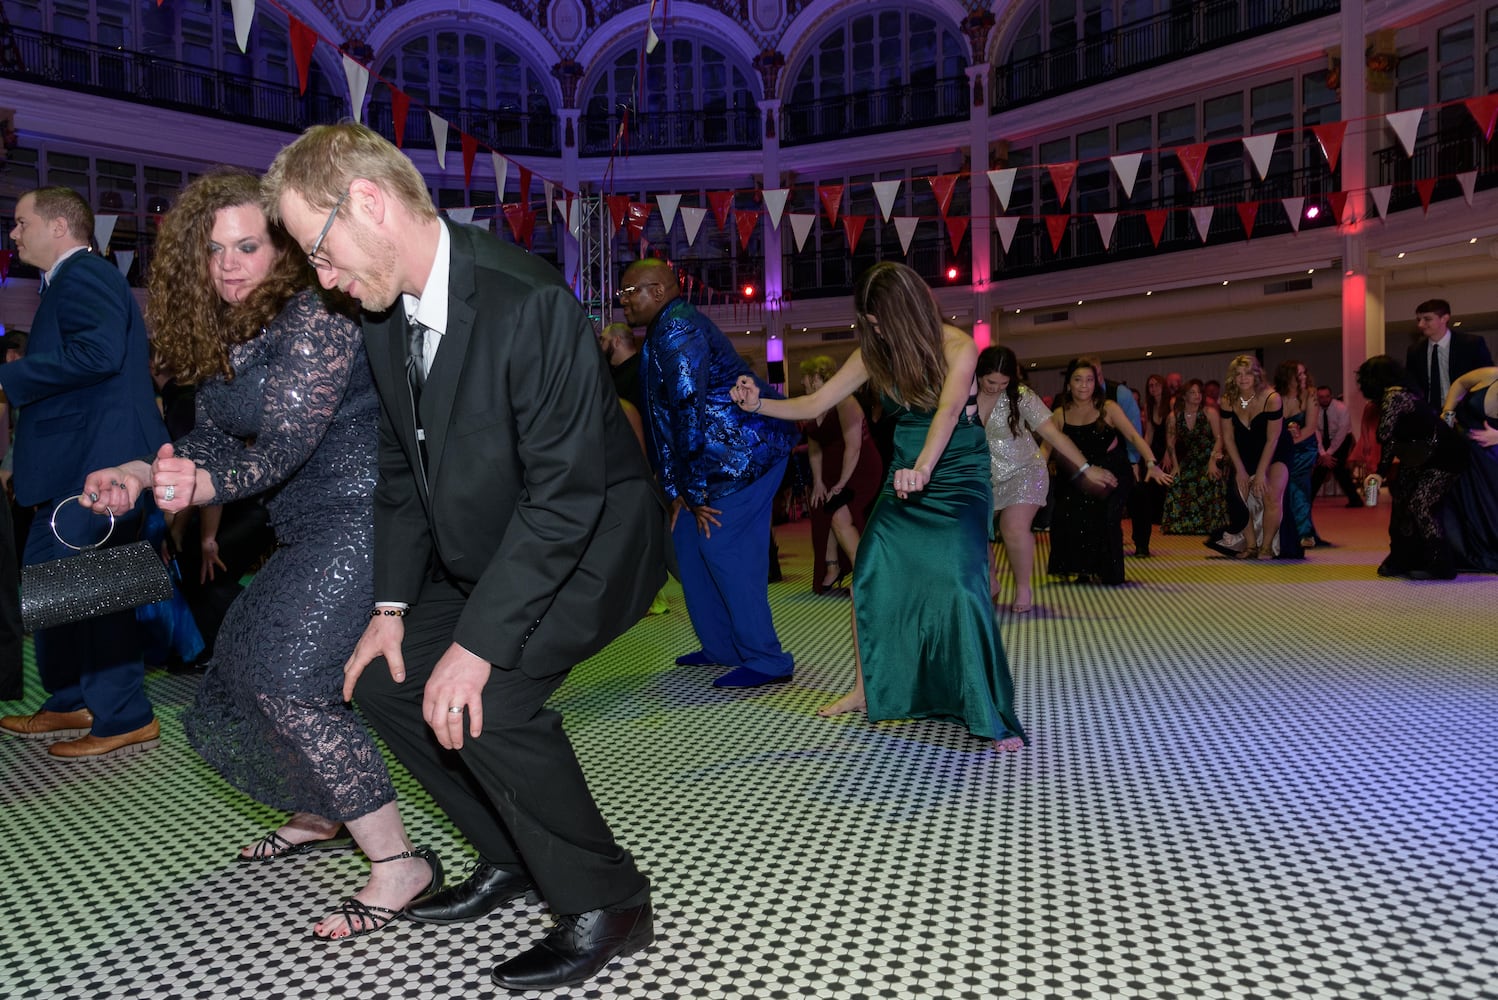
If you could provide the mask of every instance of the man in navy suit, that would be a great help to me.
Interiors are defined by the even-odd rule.
[[[22,561],[29,566],[73,554],[53,530],[75,545],[100,539],[105,522],[71,501],[89,472],[154,453],[168,438],[155,402],[144,319],[127,283],[113,264],[89,252],[94,217],[85,200],[68,188],[51,187],[25,193],[18,202],[12,238],[22,261],[42,271],[42,298],[33,320],[26,357],[0,365],[0,390],[20,410],[14,446],[14,488],[18,504],[37,507]],[[54,740],[47,752],[60,759],[99,758],[146,750],[159,744],[159,727],[144,691],[144,670],[134,613],[127,611],[35,632],[34,643],[39,675],[49,697],[35,714],[0,718],[0,730],[25,738]],[[108,545],[134,541],[142,518],[139,509],[120,512]]]
[[[1451,312],[1449,303],[1442,299],[1430,299],[1416,307],[1416,323],[1423,338],[1408,349],[1406,363],[1408,386],[1424,394],[1430,408],[1440,411],[1453,380],[1477,368],[1493,366],[1493,362],[1487,342],[1482,336],[1453,331],[1448,328]]]

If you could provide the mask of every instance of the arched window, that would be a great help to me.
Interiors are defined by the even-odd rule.
[[[451,28],[435,28],[405,37],[380,66],[379,76],[399,87],[412,100],[404,135],[408,141],[431,143],[431,130],[427,111],[435,112],[450,124],[449,142],[458,144],[458,130],[473,136],[489,147],[502,151],[554,152],[558,149],[556,122],[540,71],[502,42],[483,34]],[[372,126],[392,138],[390,89],[378,86],[372,90],[370,118]]]
[[[758,113],[750,69],[742,60],[719,47],[689,36],[676,35],[662,42],[644,61],[644,80],[640,80],[639,49],[628,48],[616,54],[588,88],[583,115],[583,153],[605,154],[612,149],[618,126],[628,108],[630,150],[634,152],[671,150],[755,148],[759,142]]]
[[[968,64],[961,35],[955,28],[916,11],[883,10],[850,15],[834,23],[794,73],[785,114],[786,130],[782,141],[787,144],[890,130],[959,119],[967,115],[965,68]]]

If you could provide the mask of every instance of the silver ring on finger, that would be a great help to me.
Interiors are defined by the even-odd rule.
[[[448,707],[447,712],[450,714],[461,714],[463,711],[463,707],[459,705],[456,705]]]
[[[168,484],[163,489],[163,499],[169,502],[174,500],[176,495],[176,488],[175,484]]]

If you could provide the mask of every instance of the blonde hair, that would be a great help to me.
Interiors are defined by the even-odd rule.
[[[820,376],[824,381],[830,378],[837,371],[837,365],[829,356],[821,355],[807,360],[800,363],[799,367],[803,377]]]
[[[1235,385],[1237,375],[1243,371],[1251,371],[1254,376],[1254,393],[1257,394],[1265,385],[1264,371],[1261,364],[1256,357],[1249,355],[1241,355],[1236,357],[1229,363],[1224,381],[1224,388],[1229,385]]]
[[[943,347],[943,327],[935,297],[919,274],[904,264],[886,261],[874,265],[861,275],[854,293],[855,325],[871,388],[887,394],[909,409],[933,410],[937,407],[948,367]],[[870,314],[877,318],[878,328],[869,320]]]
[[[270,220],[280,223],[279,201],[286,192],[296,192],[312,210],[330,210],[346,192],[352,180],[363,179],[374,182],[420,219],[437,219],[437,214],[423,177],[405,153],[374,131],[349,119],[336,124],[313,126],[279,152],[263,179],[263,206]]]

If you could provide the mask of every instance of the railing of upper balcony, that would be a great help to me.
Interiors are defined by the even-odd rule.
[[[637,154],[745,150],[759,149],[761,139],[761,116],[756,107],[713,110],[651,112],[630,115],[625,135],[619,138],[620,116],[612,114],[605,116],[583,114],[581,118],[581,154],[587,156],[607,155],[616,150],[621,153]]]
[[[781,112],[781,143],[786,146],[915,128],[926,125],[965,120],[970,116],[970,89],[966,76],[921,83],[906,84],[802,103],[786,103]]]
[[[1417,143],[1412,156],[1407,156],[1402,146],[1386,147],[1375,152],[1378,183],[1394,185],[1388,206],[1391,213],[1421,206],[1420,196],[1412,181],[1419,178],[1438,178],[1432,193],[1432,202],[1465,196],[1458,175],[1470,171],[1476,171],[1475,191],[1498,188],[1498,135],[1491,141],[1485,140],[1468,118],[1465,109],[1458,108],[1460,118]]]
[[[1189,4],[1173,4],[1171,11],[1131,23],[994,68],[992,110],[1001,111],[1092,85],[1292,25],[1337,13],[1341,0],[1198,0]]]
[[[783,270],[784,286],[795,297],[804,299],[851,294],[857,277],[876,262],[891,260],[907,264],[934,286],[969,283],[967,272],[970,265],[970,256],[965,245],[960,253],[954,254],[945,233],[936,234],[934,222],[930,233],[918,233],[912,240],[909,253],[903,252],[898,239],[876,240],[867,231],[852,254],[840,247],[825,247],[819,250],[796,251],[788,245],[784,255]],[[948,266],[958,267],[959,277],[950,281],[945,277]]]
[[[449,150],[461,150],[461,134],[473,136],[481,145],[499,152],[556,155],[560,150],[558,118],[550,113],[531,113],[510,109],[469,109],[452,106],[419,107],[413,106],[408,109],[402,141],[405,146],[428,147],[434,144],[429,111],[435,113],[449,124],[447,144]],[[368,114],[369,127],[394,141],[393,112],[389,103],[371,103]]]

